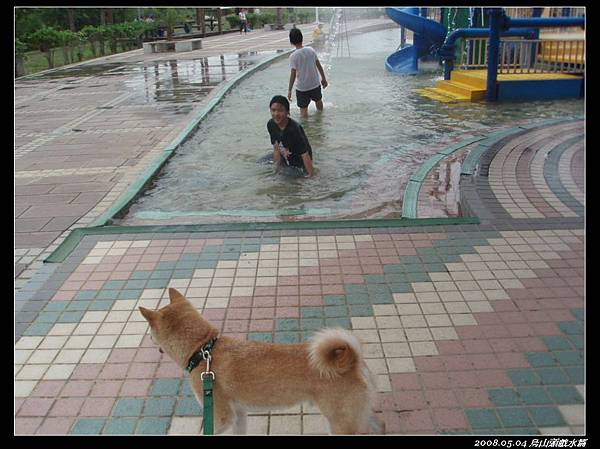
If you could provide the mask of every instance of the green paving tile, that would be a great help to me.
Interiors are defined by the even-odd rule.
[[[58,321],[60,323],[79,323],[84,315],[84,311],[66,311],[61,314],[61,315]]]
[[[440,263],[425,263],[424,265],[426,272],[446,272],[447,270],[444,264]]]
[[[136,290],[143,289],[146,283],[146,280],[130,280],[128,281],[127,281],[124,287],[124,289],[132,290]]]
[[[148,289],[165,288],[168,286],[170,278],[168,279],[152,279],[147,282],[146,287]]]
[[[117,400],[117,402],[112,411],[112,416],[118,417],[125,416],[131,417],[132,416],[140,416],[143,408],[144,403],[144,399],[134,398],[122,398]]]
[[[356,294],[366,294],[367,292],[367,288],[365,285],[353,284],[349,284],[344,286],[347,295]]]
[[[387,282],[385,276],[383,275],[369,275],[365,276],[365,281],[369,284],[383,284]]]
[[[151,396],[173,396],[177,394],[181,382],[180,379],[156,379],[153,384],[150,393]]]
[[[99,434],[104,426],[107,419],[91,418],[81,418],[76,420],[74,424],[69,433],[79,435],[86,435]]]
[[[340,327],[346,329],[350,329],[351,327],[351,323],[350,319],[346,318],[326,318],[325,321],[325,327]]]
[[[143,411],[143,416],[171,416],[173,412],[175,404],[175,398],[152,398],[146,400],[145,405]]]
[[[501,406],[520,405],[521,403],[520,399],[517,393],[514,389],[503,388],[501,389],[494,389],[488,390],[488,395],[490,399],[494,404],[494,405]]]
[[[155,271],[167,270],[171,270],[174,269],[177,262],[175,261],[161,261],[156,264]]]
[[[359,317],[372,316],[374,315],[373,308],[370,306],[364,306],[360,305],[358,306],[352,305],[348,307],[350,311],[350,316]]]
[[[57,311],[53,312],[45,311],[41,311],[38,315],[36,319],[36,322],[43,323],[55,323],[60,315],[60,312]]]
[[[576,319],[580,321],[583,321],[584,319],[584,309],[572,309],[571,312]]]
[[[534,422],[538,427],[542,427],[561,426],[566,425],[562,415],[556,407],[530,407],[528,411],[531,417]]]
[[[173,279],[187,279],[192,278],[194,270],[192,269],[178,269],[173,272]]]
[[[376,294],[383,294],[388,293],[389,295],[389,287],[385,284],[371,284],[367,286],[367,289],[369,296]]]
[[[570,335],[567,337],[573,346],[574,348],[582,350],[584,349],[584,340],[582,335]]]
[[[421,263],[413,263],[411,264],[405,264],[404,267],[404,271],[406,274],[406,279],[410,281],[411,275],[423,273],[425,272],[425,268],[423,264]]]
[[[576,365],[580,365],[583,363],[583,359],[581,356],[581,352],[577,351],[556,351],[552,353],[552,354],[559,364],[563,366]]]
[[[88,308],[89,311],[106,311],[111,309],[115,301],[116,300],[97,300],[97,299],[93,301],[92,302]]]
[[[569,378],[569,383],[574,384],[584,384],[584,372],[583,365],[579,365],[577,366],[571,366],[563,368],[565,372]]]
[[[569,335],[582,335],[583,333],[583,327],[581,323],[576,321],[572,322],[563,322],[558,324],[559,327],[562,332]]]
[[[395,283],[405,283],[407,282],[407,278],[405,273],[403,272],[401,273],[387,274],[385,275],[386,283],[390,284]]]
[[[558,368],[539,368],[535,370],[544,385],[548,385],[565,384],[570,383],[570,378],[562,369]]]
[[[302,307],[300,311],[301,311],[301,314],[302,318],[319,318],[323,317],[324,313],[323,308],[321,307]]]
[[[172,276],[173,271],[171,270],[155,270],[157,271],[153,271],[150,277],[150,279],[154,280],[159,279],[170,279]]]
[[[531,353],[526,353],[526,356],[531,366],[535,367],[539,367],[556,366],[557,364],[556,360],[553,357],[551,353],[543,352],[535,352]]]
[[[574,404],[583,403],[583,400],[580,394],[576,388],[572,386],[560,386],[556,387],[548,387],[547,390],[549,394],[555,402],[557,404],[563,405],[566,404]]]
[[[241,252],[238,252],[234,253],[222,253],[219,260],[226,260],[235,261],[239,260],[241,254],[239,253]]]
[[[524,427],[531,426],[532,422],[528,415],[526,408],[522,407],[509,407],[505,408],[499,408],[497,412],[504,427]]]
[[[46,336],[51,329],[54,325],[54,323],[44,323],[34,322],[24,331],[23,335],[28,336]]]
[[[274,343],[280,343],[284,344],[291,343],[296,343],[300,342],[300,332],[276,332],[274,336]]]
[[[391,264],[389,265],[385,265],[384,268],[384,272],[386,275],[394,273],[403,273],[403,266],[400,264]],[[387,280],[387,275],[386,278]]]
[[[345,305],[346,303],[346,298],[345,296],[335,295],[328,295],[323,297],[323,300],[326,305],[331,306],[336,306]]]
[[[93,300],[98,292],[97,290],[81,290],[83,291],[79,291],[74,297],[73,300],[77,301],[78,300]]]
[[[49,312],[56,311],[61,311],[65,310],[67,306],[70,301],[64,301],[50,300],[52,301],[48,302],[44,308],[44,310]]]
[[[390,283],[389,286],[392,293],[408,293],[413,292],[412,286],[408,283]]]
[[[189,380],[190,379],[183,379],[185,380],[181,383],[180,388],[179,395],[182,396],[193,396],[194,394],[191,384]]]
[[[106,281],[102,288],[105,290],[118,290],[122,289],[126,282],[127,281],[121,280],[109,280],[111,281]]]
[[[521,388],[517,388],[517,392],[520,397],[522,401],[525,405],[537,405],[552,404],[552,400],[549,396],[544,388],[540,387],[525,387]]]
[[[280,319],[282,320],[277,320],[276,325],[276,330],[279,331],[296,331],[300,330],[300,326],[299,321],[298,319]]]
[[[199,260],[196,264],[195,267],[198,269],[206,269],[215,268],[217,264],[217,261],[203,261]]]
[[[120,290],[101,290],[96,297],[97,300],[113,300],[117,299],[119,294]]]
[[[431,280],[428,274],[424,272],[419,272],[421,273],[407,273],[407,281],[412,283],[413,282],[430,282]]]
[[[273,342],[273,337],[272,333],[271,333],[250,332],[248,335],[247,339],[253,341]]]
[[[119,294],[118,299],[121,300],[130,300],[139,299],[142,293],[142,290],[122,290]]]
[[[150,271],[136,271],[131,274],[130,279],[137,280],[145,280],[149,279],[152,272]]]
[[[163,435],[167,434],[169,426],[171,422],[171,418],[142,418],[138,423],[137,428],[135,433],[138,434]]]
[[[366,305],[370,303],[368,294],[366,293],[362,293],[358,294],[352,293],[353,294],[348,294],[346,298],[346,301],[348,305]]]
[[[392,304],[394,303],[393,296],[390,292],[384,292],[386,293],[380,292],[382,293],[374,293],[369,295],[371,303],[380,305],[383,304]]]
[[[316,319],[318,318],[305,319],[307,318],[302,318],[300,321],[300,325],[302,330],[318,330],[324,327],[324,321],[322,318]]]
[[[175,267],[177,269],[195,269],[196,261],[197,260],[185,260],[183,261],[179,261]]]
[[[507,374],[511,380],[514,385],[540,385],[541,381],[535,372],[531,369],[507,369]]]
[[[573,349],[573,347],[569,340],[565,337],[561,336],[547,336],[542,338],[545,344],[550,351],[563,350],[569,350]]]
[[[468,419],[473,429],[496,429],[502,426],[496,414],[494,409],[467,409],[465,411]]]
[[[120,435],[133,434],[138,420],[134,418],[119,418],[115,419],[109,419],[104,428],[102,432],[104,434],[111,434],[115,435],[118,434]]]
[[[71,301],[70,303],[65,310],[70,312],[75,311],[84,311],[88,309],[92,302],[93,301]]]
[[[327,306],[325,307],[324,308],[324,313],[325,317],[347,317],[349,312],[347,307],[345,306]]]

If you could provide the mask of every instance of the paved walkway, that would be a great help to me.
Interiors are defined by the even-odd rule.
[[[378,378],[379,411],[391,434],[583,434],[585,430],[584,341],[584,249],[583,121],[571,119],[522,124],[446,153],[424,172],[416,200],[417,217],[444,206],[448,178],[459,163],[461,207],[480,218],[481,224],[406,226],[392,220],[379,227],[349,228],[340,223],[318,229],[298,229],[293,223],[281,230],[204,231],[163,228],[150,233],[131,233],[122,228],[102,235],[86,235],[63,262],[39,266],[16,293],[15,358],[15,429],[17,434],[199,434],[202,415],[183,372],[157,350],[147,334],[147,324],[136,307],[158,307],[166,303],[166,287],[180,288],[223,333],[259,341],[299,342],[324,325],[350,328],[363,343],[367,362]],[[119,103],[127,84],[117,70],[122,90],[106,95],[114,89],[111,76],[38,81],[17,86],[29,95],[20,104],[30,105],[48,95],[46,113],[17,125],[23,141],[16,179],[21,207],[18,219],[49,220],[16,240],[24,258],[48,251],[46,232],[61,238],[65,230],[49,231],[59,218],[72,217],[82,226],[104,211],[153,154],[184,125],[187,114],[149,114],[156,125],[146,129],[129,102]],[[313,406],[303,405],[269,413],[254,413],[248,421],[250,434],[325,434],[326,423]],[[92,108],[90,90],[80,104],[74,91],[53,95],[71,84],[78,86],[104,84]],[[79,131],[100,111],[94,124],[105,132]],[[36,198],[54,195],[64,203],[50,204]],[[95,107],[118,104],[119,114]],[[67,112],[47,113],[61,102]],[[111,142],[109,129],[121,129]],[[94,160],[87,168],[76,160]],[[90,189],[68,190],[78,183]],[[29,148],[24,136],[30,125]],[[136,143],[122,144],[127,135]],[[144,58],[140,53],[121,57]],[[91,150],[96,135],[102,136]]]

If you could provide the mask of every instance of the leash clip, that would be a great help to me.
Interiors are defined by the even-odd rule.
[[[210,362],[212,357],[211,356],[209,351],[206,350],[202,353],[203,359],[207,361],[206,365],[206,369],[205,371],[201,373],[201,380],[204,380],[204,375],[211,375],[213,381],[215,378],[214,372],[210,371]]]

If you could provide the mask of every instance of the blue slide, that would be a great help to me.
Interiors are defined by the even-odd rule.
[[[435,21],[419,16],[419,8],[386,8],[386,12],[389,17],[401,26],[413,31],[414,35],[413,40],[413,45],[401,49],[390,55],[386,60],[385,65],[387,70],[394,73],[405,74],[415,74],[418,70],[418,59],[440,48],[444,42],[447,32],[445,26]]]

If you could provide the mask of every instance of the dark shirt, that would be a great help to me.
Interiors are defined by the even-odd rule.
[[[301,156],[308,151],[309,155],[312,161],[312,149],[305,133],[301,125],[293,119],[289,118],[285,129],[281,130],[277,124],[271,118],[267,124],[267,128],[270,135],[271,143],[274,145],[277,141],[282,143],[283,147],[287,148],[290,152],[288,160],[290,166],[300,167],[304,167],[304,163]],[[281,165],[287,165],[285,160],[282,155]]]

